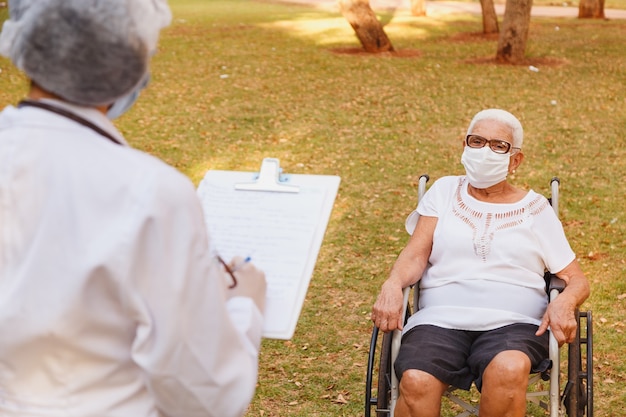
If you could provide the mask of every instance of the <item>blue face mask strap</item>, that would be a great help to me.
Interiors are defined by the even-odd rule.
[[[150,74],[147,72],[137,86],[130,92],[126,95],[117,99],[109,108],[107,112],[107,117],[111,120],[115,119],[119,117],[129,110],[136,101],[139,96],[140,92],[148,85],[150,78]]]
[[[40,101],[30,100],[23,100],[18,103],[18,108],[29,107],[34,107],[46,110],[57,114],[67,118],[93,130],[95,132],[118,145],[122,145],[122,143],[100,127],[85,119],[71,112]]]

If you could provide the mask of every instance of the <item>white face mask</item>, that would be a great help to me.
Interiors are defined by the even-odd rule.
[[[480,148],[472,148],[465,146],[460,162],[464,165],[469,183],[475,188],[484,189],[496,184],[506,179],[508,172],[511,153],[501,154],[495,153],[487,146]]]

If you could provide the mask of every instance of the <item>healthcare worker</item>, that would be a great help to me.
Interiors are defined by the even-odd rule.
[[[28,97],[17,106],[7,106],[0,114],[0,415],[4,417],[76,417],[239,416],[244,414],[255,390],[266,286],[264,274],[251,264],[235,259],[226,266],[209,239],[194,186],[184,175],[155,158],[131,148],[109,120],[128,108],[148,79],[149,59],[156,50],[159,31],[170,22],[171,14],[165,0],[9,0],[9,16],[0,33],[0,53],[8,58],[32,80]]]

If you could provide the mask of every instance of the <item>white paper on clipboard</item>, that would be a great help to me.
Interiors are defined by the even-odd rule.
[[[224,259],[228,260],[235,256],[250,257],[255,266],[264,271],[268,283],[263,337],[277,339],[289,339],[293,336],[313,272],[341,179],[337,176],[289,174],[279,177],[278,171],[278,159],[265,158],[260,173],[232,171],[209,170],[198,187],[198,194],[201,200],[210,238],[213,245]],[[265,191],[261,188],[248,190],[235,188],[239,185],[264,183],[273,191]],[[274,184],[268,183],[268,175],[274,176]],[[282,192],[277,190],[282,186],[293,187]],[[264,174],[266,168],[271,171]]]

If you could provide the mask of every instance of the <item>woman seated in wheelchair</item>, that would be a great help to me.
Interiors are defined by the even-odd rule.
[[[509,112],[498,109],[487,109],[476,114],[469,125],[461,159],[467,175],[444,177],[435,182],[418,204],[419,217],[409,242],[399,255],[373,307],[372,320],[384,332],[403,329],[402,343],[394,368],[400,382],[395,416],[436,416],[440,415],[441,397],[449,385],[468,390],[473,381],[481,392],[480,417],[525,416],[528,375],[548,368],[548,326],[560,345],[574,341],[577,329],[576,310],[589,295],[589,285],[566,238],[561,224],[546,198],[534,192],[516,188],[507,181],[507,175],[515,171],[525,159],[522,152],[523,130],[518,119]],[[419,282],[420,293],[419,310],[403,323],[403,289]],[[566,289],[548,306],[544,277],[545,269],[566,281]]]

